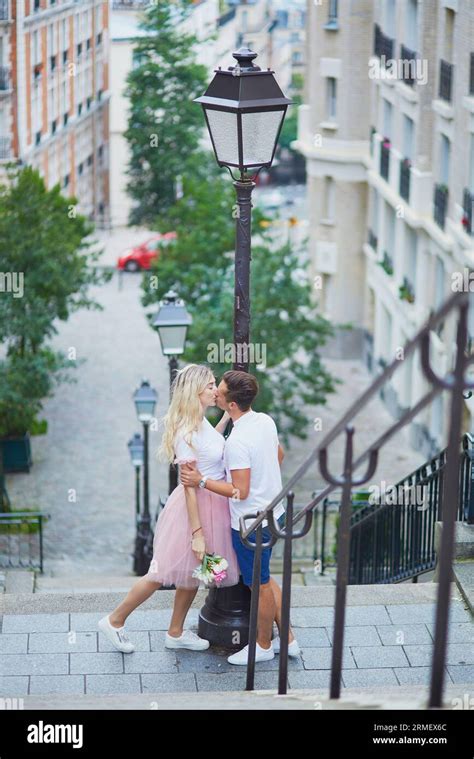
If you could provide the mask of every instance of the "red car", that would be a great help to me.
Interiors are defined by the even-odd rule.
[[[171,232],[163,234],[157,234],[135,247],[127,249],[119,259],[117,265],[119,270],[124,270],[129,272],[133,272],[150,269],[151,262],[158,258],[160,250],[164,249],[167,245],[177,237],[176,232]]]

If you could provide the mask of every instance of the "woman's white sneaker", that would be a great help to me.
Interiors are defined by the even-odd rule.
[[[98,625],[99,628],[107,638],[114,646],[115,648],[124,653],[130,653],[134,651],[135,647],[124,631],[124,626],[117,628],[113,627],[110,623],[108,615],[99,620]]]
[[[227,659],[228,662],[235,665],[241,665],[246,666],[248,661],[248,651],[249,647],[248,645],[236,653],[231,655]],[[269,649],[263,649],[257,642],[256,647],[255,663],[273,659],[275,654],[272,644]]]
[[[288,646],[288,655],[291,657],[298,657],[300,654],[300,648],[295,638]],[[272,640],[273,649],[275,653],[280,653],[280,640],[279,636]]]
[[[190,630],[184,630],[180,637],[174,637],[166,633],[165,640],[165,647],[173,649],[182,648],[192,650],[204,650],[208,649],[210,645],[209,641],[200,637]]]

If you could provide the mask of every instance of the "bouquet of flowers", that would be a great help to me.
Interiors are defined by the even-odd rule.
[[[219,585],[227,576],[228,563],[226,559],[216,554],[205,554],[202,562],[193,572],[192,576],[198,579],[208,585],[215,583],[215,585]]]

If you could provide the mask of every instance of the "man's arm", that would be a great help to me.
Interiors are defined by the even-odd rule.
[[[205,488],[210,491],[229,498],[233,497],[239,499],[244,499],[248,497],[250,486],[250,468],[231,470],[232,482],[217,481],[207,478]],[[202,476],[198,470],[186,465],[181,468],[181,482],[186,487],[197,487]]]

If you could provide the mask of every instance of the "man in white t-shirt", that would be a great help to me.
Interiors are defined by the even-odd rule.
[[[218,387],[217,406],[229,413],[233,423],[233,428],[225,443],[224,460],[227,476],[227,482],[203,478],[201,473],[195,469],[184,468],[181,473],[181,481],[186,486],[198,486],[230,498],[232,538],[244,583],[252,588],[253,565],[255,552],[243,543],[240,536],[240,516],[262,512],[282,489],[280,466],[284,453],[279,441],[275,423],[269,415],[253,411],[251,405],[259,391],[256,378],[245,372],[232,370],[225,373]],[[272,659],[279,650],[279,638],[272,640],[272,628],[274,620],[280,628],[281,612],[281,590],[269,571],[271,548],[262,550],[260,597],[259,601],[256,658],[256,662]],[[248,658],[248,645],[228,658],[229,663],[246,666]],[[299,648],[290,628],[289,645],[289,656],[299,656]],[[284,506],[281,502],[274,510],[275,518],[282,527],[285,517]],[[262,525],[262,539],[265,544],[270,538],[268,523],[265,519]],[[255,531],[247,540],[255,543],[256,536]],[[251,525],[252,518],[246,524]]]

